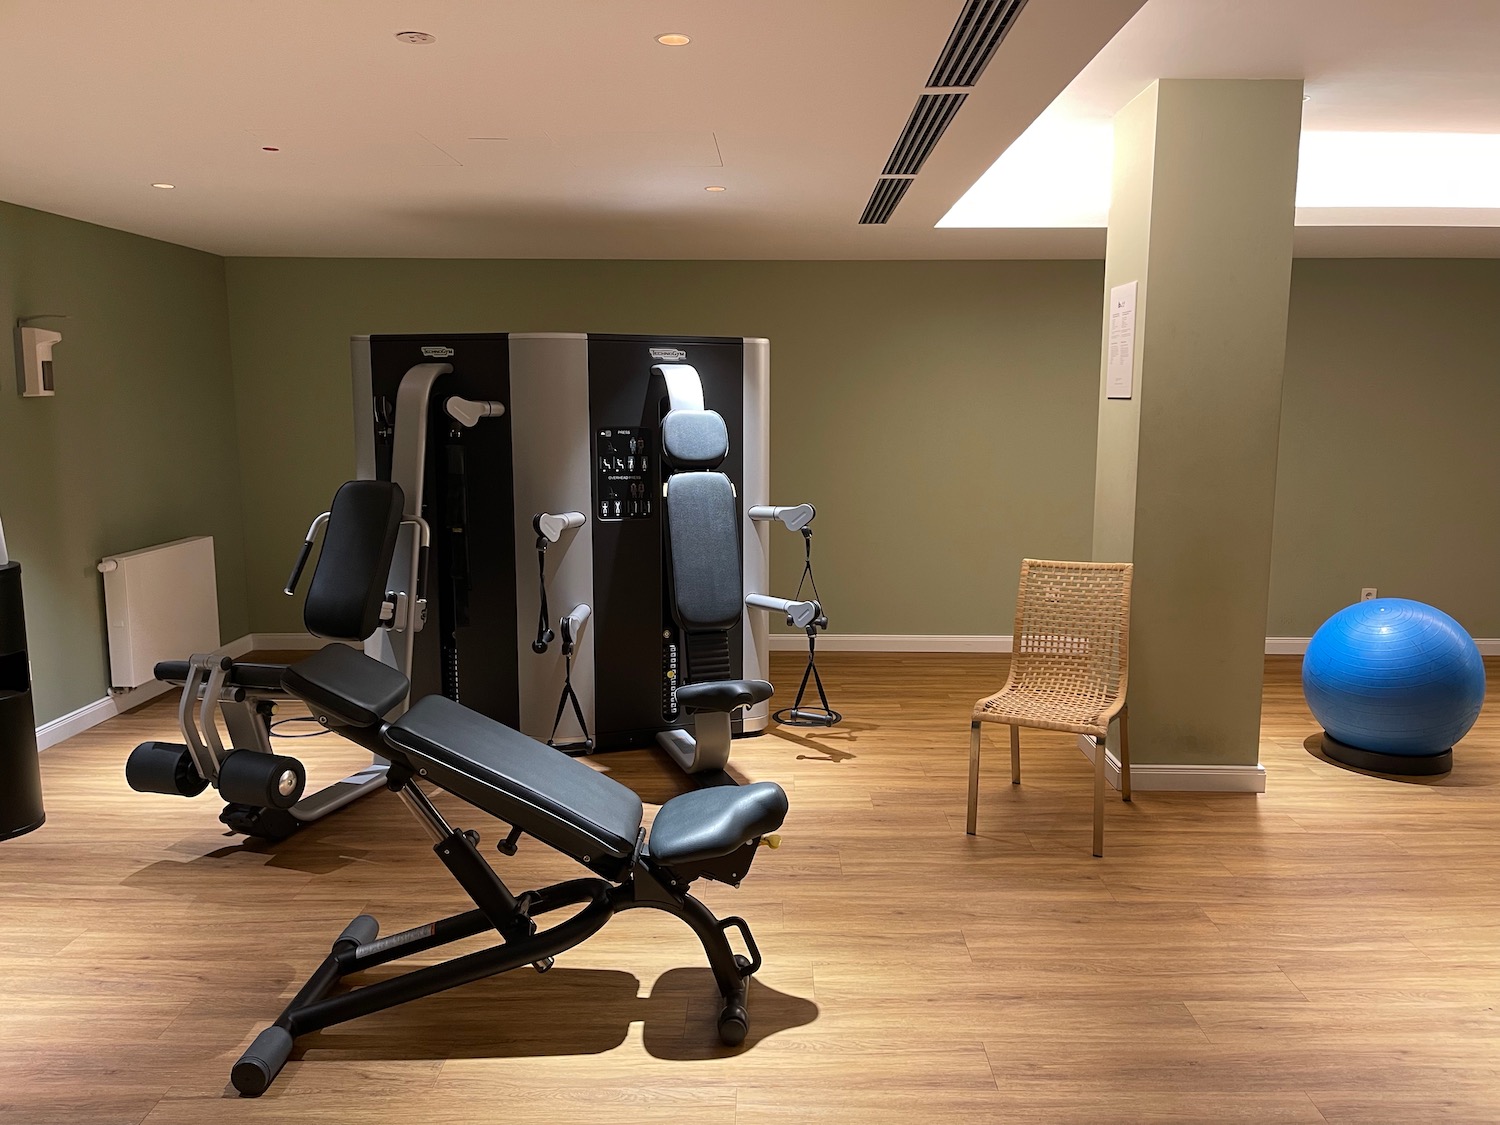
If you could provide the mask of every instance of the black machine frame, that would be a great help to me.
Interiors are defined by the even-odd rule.
[[[387,781],[434,840],[433,851],[472,900],[476,908],[380,938],[378,919],[365,913],[354,918],[335,939],[328,954],[272,1025],[261,1032],[231,1069],[231,1082],[243,1096],[260,1096],[289,1059],[296,1037],[452,988],[529,965],[542,973],[551,968],[555,957],[597,933],[616,913],[641,907],[660,910],[682,920],[701,942],[723,1000],[717,1024],[721,1041],[729,1047],[742,1044],[748,1031],[748,985],[763,960],[746,920],[736,916],[719,919],[688,891],[693,879],[701,876],[737,885],[749,868],[759,841],[751,841],[688,877],[659,865],[644,853],[645,829],[641,829],[627,869],[617,882],[602,877],[577,878],[515,895],[479,851],[479,833],[452,827],[425,796],[407,766],[391,763]],[[502,940],[493,946],[331,996],[334,989],[347,976],[480,934],[493,928]],[[389,724],[342,733],[375,752]],[[584,909],[545,930],[537,930],[536,917],[582,903]],[[516,828],[497,847],[504,855],[515,855],[522,832]],[[739,931],[749,955],[735,953],[728,939],[730,929]]]

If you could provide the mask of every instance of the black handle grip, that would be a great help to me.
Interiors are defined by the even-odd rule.
[[[415,598],[419,600],[424,598],[427,584],[428,572],[429,549],[424,547],[419,550],[418,568],[415,591]]]
[[[283,591],[289,596],[294,595],[296,587],[311,553],[313,543],[310,538],[303,544],[289,579]]]

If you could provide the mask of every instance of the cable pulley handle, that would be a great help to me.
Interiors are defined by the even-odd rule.
[[[309,559],[318,529],[324,523],[330,518],[330,512],[324,512],[314,519],[309,528],[293,569],[284,589],[284,593],[289,596],[294,595],[301,576]]]

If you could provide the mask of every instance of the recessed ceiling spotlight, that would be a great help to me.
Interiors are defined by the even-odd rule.
[[[686,35],[678,33],[666,33],[656,37],[656,41],[664,46],[677,47],[684,46],[690,43],[690,38]]]
[[[151,184],[152,187],[157,189],[170,190],[175,188],[175,185],[170,183],[159,182]]]
[[[714,185],[704,187],[707,192],[724,192],[727,190],[725,186]]]
[[[400,41],[411,44],[430,44],[436,42],[436,37],[432,34],[420,31],[409,30],[395,33],[395,37]]]

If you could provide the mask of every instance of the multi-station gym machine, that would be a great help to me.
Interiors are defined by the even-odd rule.
[[[739,507],[743,609],[720,678],[765,679],[768,667],[768,613],[804,630],[827,626],[817,600],[767,595],[771,524],[803,531],[814,515],[811,505],[774,506],[769,503],[769,345],[766,340],[569,334],[459,334],[359,337],[352,341],[359,476],[396,480],[407,494],[408,516],[424,516],[431,529],[427,604],[399,603],[390,627],[377,632],[366,647],[410,676],[415,698],[436,691],[567,751],[620,748],[658,741],[687,769],[707,768],[674,733],[690,726],[675,699],[686,641],[671,612],[662,520],[662,420],[670,410],[686,404],[719,414],[728,433],[728,454],[717,468],[731,480]],[[768,707],[761,701],[734,715],[734,733],[760,732],[769,723]],[[411,590],[410,551],[397,546],[390,590]]]
[[[318,634],[355,642],[411,679],[413,699],[440,693],[570,754],[659,743],[689,773],[723,768],[732,734],[759,732],[770,722],[766,696],[770,613],[808,634],[809,661],[794,703],[776,713],[776,722],[802,726],[836,724],[813,663],[816,633],[828,625],[811,578],[811,505],[768,504],[769,345],[766,340],[561,334],[361,336],[352,341],[358,477],[399,482],[406,501],[382,602],[339,627],[309,625]],[[220,818],[232,831],[278,839],[384,786],[381,762],[309,795],[301,762],[272,748],[273,707],[284,698],[281,666],[237,662],[216,651],[158,665],[158,677],[180,686],[182,743],[145,742],[130,755],[126,778],[140,791],[192,796],[212,785],[227,804]],[[681,626],[669,567],[695,567],[695,540],[669,559],[662,497],[671,469],[664,462],[663,420],[672,410],[722,418],[723,453],[708,467],[729,481],[738,528],[720,528],[712,584],[740,582],[727,604],[740,608],[711,655]],[[791,600],[767,595],[771,524],[803,534],[806,560],[797,592]],[[740,682],[747,691],[714,709],[680,704],[683,681]],[[327,513],[313,521],[287,593],[291,595]],[[822,706],[803,706],[810,680]],[[738,537],[726,568],[723,536]]]

